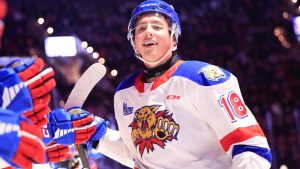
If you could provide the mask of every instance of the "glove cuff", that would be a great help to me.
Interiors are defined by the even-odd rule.
[[[97,148],[99,144],[99,140],[95,140],[97,141],[93,141],[92,146],[93,149],[96,149]]]

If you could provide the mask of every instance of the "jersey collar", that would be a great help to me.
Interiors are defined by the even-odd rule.
[[[178,60],[174,65],[163,74],[155,79],[150,89],[150,91],[154,90],[167,81],[174,73],[181,64],[185,62],[182,60]],[[136,79],[135,80],[135,87],[139,93],[144,93],[144,83],[142,81],[142,77],[144,76],[144,72],[140,72]]]

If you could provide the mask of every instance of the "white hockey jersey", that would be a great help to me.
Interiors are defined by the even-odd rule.
[[[146,84],[141,81],[142,72],[134,74],[120,84],[115,95],[114,101],[115,115],[119,127],[119,131],[108,130],[105,136],[100,140],[98,148],[101,152],[122,163],[128,166],[133,166],[133,159],[136,168],[163,169],[230,169],[255,169],[261,169],[270,168],[271,164],[272,156],[265,136],[252,113],[244,103],[236,77],[229,72],[216,66],[197,61],[179,61],[166,72],[152,83]]]

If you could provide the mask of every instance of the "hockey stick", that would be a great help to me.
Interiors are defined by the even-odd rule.
[[[66,110],[74,106],[78,106],[82,107],[86,99],[91,91],[94,87],[104,76],[106,72],[106,70],[105,66],[99,63],[95,63],[92,65],[87,69],[76,83],[69,96],[66,102],[64,110],[65,109]],[[82,145],[76,145],[83,167],[86,168],[90,169],[90,167],[88,161],[88,156],[86,151]]]

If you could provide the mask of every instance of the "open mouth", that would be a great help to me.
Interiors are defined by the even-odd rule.
[[[159,44],[155,42],[147,42],[142,44],[144,45],[142,46],[148,47],[153,46]]]
[[[144,120],[142,123],[141,130],[144,131],[145,131],[148,125]]]

